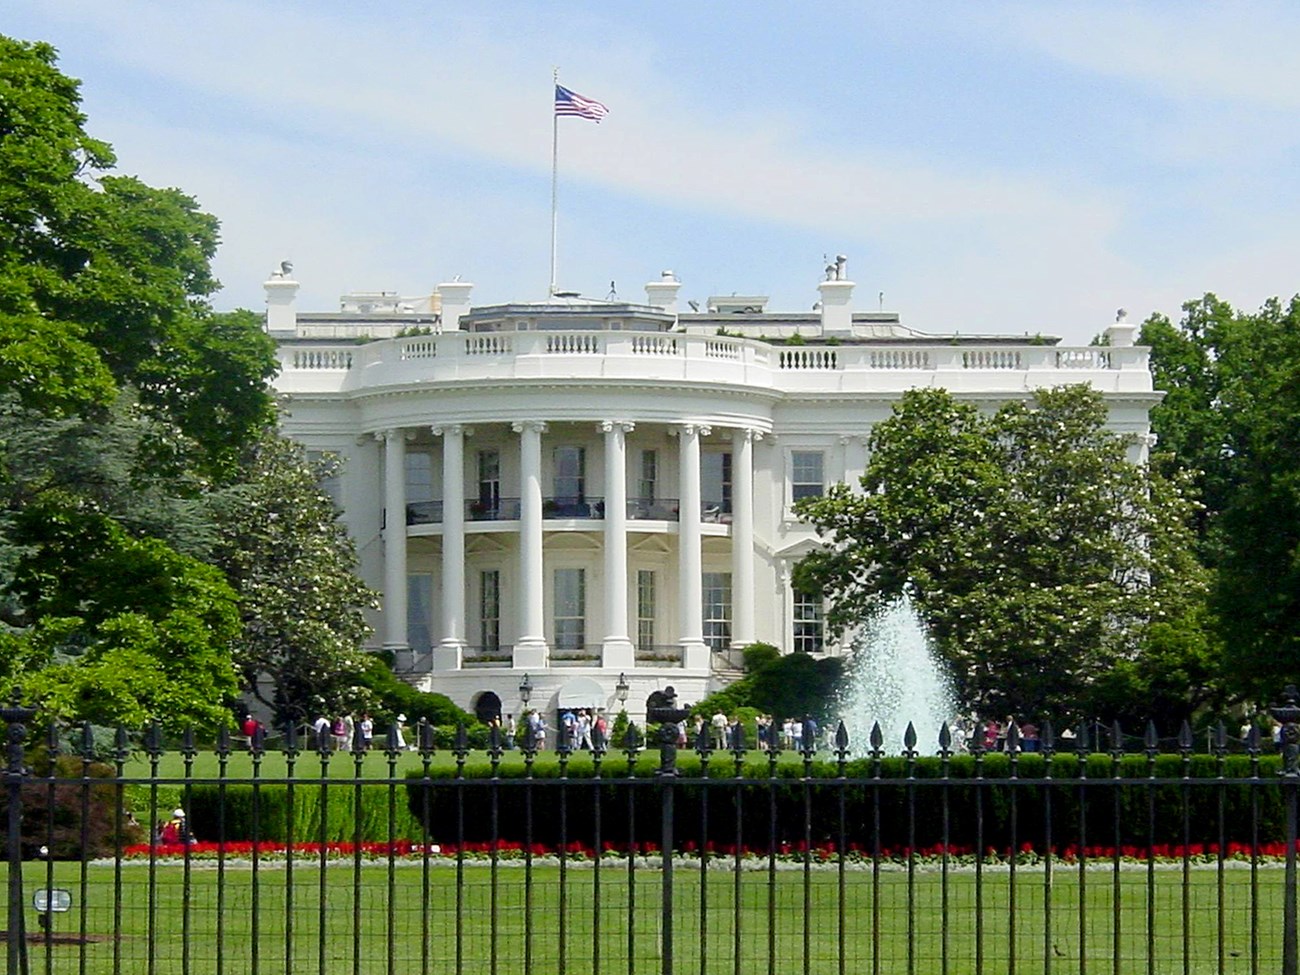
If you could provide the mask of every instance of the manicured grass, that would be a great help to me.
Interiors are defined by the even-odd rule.
[[[455,864],[366,862],[358,869],[349,861],[295,862],[291,876],[284,863],[227,865],[221,879],[213,863],[194,863],[187,904],[181,865],[160,864],[151,889],[147,864],[91,865],[83,888],[77,864],[54,864],[55,884],[73,890],[74,911],[55,920],[57,932],[76,932],[84,904],[86,930],[108,938],[85,946],[55,945],[47,958],[50,973],[76,973],[82,958],[88,975],[114,972],[115,952],[122,972],[150,972],[158,973],[419,972],[495,974],[576,972],[587,975],[659,971],[661,872],[638,863],[632,872],[624,861],[567,866],[562,883],[560,867],[467,863],[459,876]],[[772,951],[775,972],[836,975],[841,944],[847,973],[908,971],[909,948],[916,973],[976,973],[1002,973],[1014,966],[1018,973],[1080,971],[1080,944],[1089,971],[1111,971],[1117,921],[1121,971],[1146,971],[1149,935],[1158,972],[1182,972],[1185,950],[1191,972],[1250,972],[1252,892],[1257,901],[1259,965],[1264,972],[1279,968],[1282,871],[1261,867],[1257,891],[1240,865],[1219,875],[1213,867],[1194,868],[1185,888],[1179,868],[1159,868],[1152,889],[1154,923],[1148,932],[1148,878],[1144,868],[1122,870],[1117,877],[1106,869],[1085,874],[1082,922],[1079,871],[1057,866],[1049,895],[1042,869],[1019,871],[1013,888],[1006,872],[987,871],[979,882],[973,872],[918,872],[911,883],[905,872],[846,871],[842,899],[836,870],[779,870],[770,884],[766,870],[709,870],[677,864],[674,876],[674,966],[677,973],[767,972]],[[27,894],[46,883],[45,865],[31,863],[25,871]],[[31,972],[47,971],[45,946],[32,945]]]

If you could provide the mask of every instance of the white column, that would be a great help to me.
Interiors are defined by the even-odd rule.
[[[683,662],[687,669],[709,669],[708,651],[703,641],[702,596],[700,446],[700,437],[710,432],[709,427],[693,424],[683,424],[678,428],[679,444],[679,579],[679,642],[683,650]]]
[[[434,651],[434,670],[452,670],[461,668],[465,636],[465,556],[464,437],[470,432],[460,424],[432,428],[433,435],[443,437],[442,492],[442,551],[441,566],[443,631],[439,646]]]
[[[605,521],[604,530],[604,601],[605,635],[602,648],[602,667],[626,671],[635,665],[635,655],[628,631],[628,581],[626,520],[627,498],[626,475],[626,434],[635,428],[633,423],[624,421],[604,421],[597,426],[604,436]]]
[[[384,583],[383,602],[385,631],[384,648],[395,651],[409,650],[407,631],[407,549],[405,481],[405,430],[391,429],[380,434],[385,445],[384,538]]]
[[[743,647],[755,642],[753,470],[753,441],[762,437],[760,432],[750,429],[736,429],[733,433],[733,449],[732,472],[733,483],[732,542],[732,647]]]
[[[514,422],[511,429],[520,434],[521,507],[520,530],[520,588],[519,619],[521,629],[514,646],[513,667],[523,669],[534,669],[548,666],[548,650],[544,633],[544,612],[541,453],[541,436],[547,426],[541,421]]]

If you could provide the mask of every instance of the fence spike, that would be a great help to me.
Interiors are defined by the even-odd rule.
[[[60,737],[57,722],[52,720],[47,730],[46,741],[48,752],[51,758],[57,757],[60,753]]]
[[[697,733],[694,749],[702,756],[707,757],[712,751],[712,742],[709,725],[706,723],[702,723]]]
[[[147,729],[145,739],[145,751],[152,758],[157,758],[162,752],[161,730],[157,722],[153,721]]]
[[[400,736],[397,722],[395,719],[390,721],[387,732],[386,741],[386,749],[390,755],[394,755],[398,754],[404,750],[404,742]]]
[[[1015,755],[1019,750],[1021,737],[1019,726],[1013,718],[1007,726],[1005,739],[1007,753]]]
[[[1056,737],[1053,725],[1050,719],[1044,721],[1040,733],[1040,751],[1046,756],[1051,756],[1056,751]]]
[[[636,727],[629,723],[624,733],[622,746],[624,751],[634,756],[640,749],[640,742]]]
[[[1153,720],[1149,720],[1147,724],[1145,735],[1145,749],[1150,754],[1154,754],[1158,751],[1159,745],[1159,741],[1157,729]]]
[[[1080,721],[1076,730],[1076,751],[1081,755],[1086,755],[1090,752],[1089,741],[1089,722],[1085,721]]]
[[[849,747],[849,735],[844,721],[840,720],[837,727],[835,738],[836,750],[839,752],[847,752]]]
[[[1110,731],[1111,743],[1111,751],[1116,754],[1121,754],[1125,751],[1123,742],[1124,738],[1119,720],[1115,719],[1112,723]]]
[[[1180,728],[1178,736],[1178,744],[1181,752],[1187,753],[1191,751],[1193,744],[1193,735],[1190,725],[1185,718]]]
[[[871,730],[869,739],[874,751],[880,751],[883,745],[884,739],[882,730],[878,721],[875,721]]]
[[[1224,723],[1221,719],[1217,724],[1215,731],[1215,740],[1216,750],[1220,753],[1225,752],[1227,747],[1227,730]]]
[[[907,753],[914,753],[918,738],[914,725],[910,720],[904,732],[903,741]]]
[[[183,732],[181,750],[183,755],[189,758],[193,758],[197,753],[195,742],[194,730],[192,725],[187,725]]]
[[[502,749],[502,730],[497,722],[493,722],[489,727],[489,737],[488,742],[489,750],[493,755],[498,756]],[[396,728],[394,724],[394,733]]]
[[[94,733],[90,721],[83,721],[81,732],[81,749],[82,757],[88,760],[94,758],[96,754]]]
[[[434,752],[435,742],[434,729],[426,717],[421,717],[418,726],[418,744],[419,750],[423,757],[427,757]]]
[[[229,728],[223,724],[219,729],[218,734],[216,751],[219,756],[225,758],[229,757],[231,750],[231,738]]]
[[[284,742],[284,753],[291,755],[296,755],[299,750],[299,739],[298,726],[296,721],[290,721],[286,724]]]
[[[467,753],[469,749],[467,729],[464,722],[460,721],[457,725],[454,750],[459,756],[463,753]]]
[[[732,749],[738,756],[744,752],[747,748],[745,734],[744,723],[738,723],[735,727],[732,737]]]
[[[1261,736],[1259,727],[1256,723],[1252,722],[1248,730],[1246,743],[1248,753],[1252,755],[1258,755],[1260,748],[1260,744]]]
[[[129,757],[130,751],[130,744],[128,735],[126,730],[123,726],[118,725],[115,732],[115,757],[120,761],[124,761]]]

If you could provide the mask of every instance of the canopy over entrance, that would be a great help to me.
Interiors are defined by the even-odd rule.
[[[557,706],[559,710],[579,708],[604,709],[606,705],[607,693],[598,681],[587,677],[579,677],[571,680],[562,685],[558,693]]]

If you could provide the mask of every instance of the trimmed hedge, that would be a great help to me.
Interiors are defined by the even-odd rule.
[[[386,784],[363,781],[358,785],[348,781],[331,782],[325,787],[318,784],[294,784],[292,791],[284,785],[225,784],[224,789],[214,784],[192,785],[188,808],[191,831],[198,841],[251,840],[287,842],[290,838],[290,797],[292,801],[292,838],[295,843],[383,842],[389,840],[389,788]],[[407,790],[398,785],[393,791],[392,837],[410,839],[421,837],[420,823],[410,812]],[[325,821],[322,835],[322,815]]]
[[[1157,756],[1152,784],[1145,756],[1124,757],[1115,776],[1109,756],[1091,756],[1083,767],[1073,754],[1053,758],[1049,786],[1042,756],[1021,756],[1013,784],[1007,755],[988,755],[982,763],[982,781],[975,780],[976,761],[968,756],[954,757],[945,782],[938,759],[918,759],[910,781],[903,759],[883,759],[877,781],[870,761],[850,762],[845,785],[817,781],[836,778],[834,763],[816,762],[805,785],[802,764],[780,763],[770,781],[765,760],[747,762],[739,783],[730,757],[715,757],[708,770],[715,784],[699,785],[700,763],[694,755],[682,755],[675,790],[674,826],[677,843],[766,850],[771,844],[797,846],[805,839],[805,811],[813,844],[838,843],[843,794],[845,843],[870,851],[878,840],[882,849],[933,847],[942,841],[945,804],[948,812],[947,842],[954,847],[1006,849],[1028,843],[1042,851],[1049,843],[1058,850],[1081,845],[1145,848],[1152,845],[1214,844],[1252,842],[1252,804],[1258,811],[1258,841],[1273,842],[1283,838],[1284,810],[1276,756],[1261,760],[1258,784],[1252,785],[1249,758],[1227,758],[1221,786],[1213,756],[1191,756],[1185,771],[1195,782],[1183,783],[1184,765],[1181,756]],[[590,779],[587,766],[571,767],[563,782],[556,766],[538,766],[527,790],[522,769],[507,769],[494,784],[484,769],[468,767],[462,781],[448,771],[426,785],[416,776],[409,784],[412,812],[418,818],[427,800],[429,835],[443,843],[484,843],[492,838],[495,817],[497,839],[554,846],[660,842],[662,798],[653,778],[654,756],[643,756],[629,784],[624,761],[607,761],[601,782]]]
[[[953,757],[945,781],[938,758],[917,759],[910,781],[902,758],[883,759],[877,780],[870,760],[849,762],[845,784],[836,783],[837,765],[816,761],[805,784],[802,763],[781,762],[773,770],[759,753],[744,764],[740,781],[731,756],[715,756],[708,769],[709,786],[701,785],[701,763],[695,754],[681,753],[675,783],[675,832],[678,842],[727,848],[736,842],[756,850],[804,841],[806,809],[814,844],[839,841],[841,794],[847,843],[870,851],[877,841],[876,815],[881,848],[931,847],[941,842],[946,804],[949,843],[960,848],[1046,847],[1050,821],[1052,845],[1059,850],[1074,845],[1132,846],[1202,844],[1252,841],[1252,807],[1258,811],[1258,841],[1275,842],[1283,839],[1284,811],[1277,756],[1261,758],[1256,781],[1248,757],[1228,757],[1220,770],[1213,756],[1157,756],[1152,783],[1145,756],[1126,756],[1115,770],[1108,755],[1091,755],[1083,766],[1075,755],[1055,755],[1049,772],[1042,756],[1021,756],[1013,783],[1007,755],[986,756],[980,781],[971,756]],[[428,837],[439,843],[485,843],[492,839],[557,847],[562,841],[587,847],[660,841],[662,799],[656,772],[658,755],[647,752],[630,769],[621,754],[608,757],[597,781],[585,756],[570,763],[563,780],[558,765],[534,765],[529,779],[522,767],[503,767],[494,780],[486,763],[467,763],[463,779],[452,769],[435,769],[427,782],[417,770],[394,793],[393,837],[417,841],[424,835],[426,802]],[[294,785],[292,836],[296,842],[383,842],[389,838],[389,785],[364,781]],[[191,825],[200,840],[289,840],[289,788],[283,785],[231,784],[224,786],[224,834],[217,785],[192,786]],[[1086,832],[1080,833],[1081,806]]]

